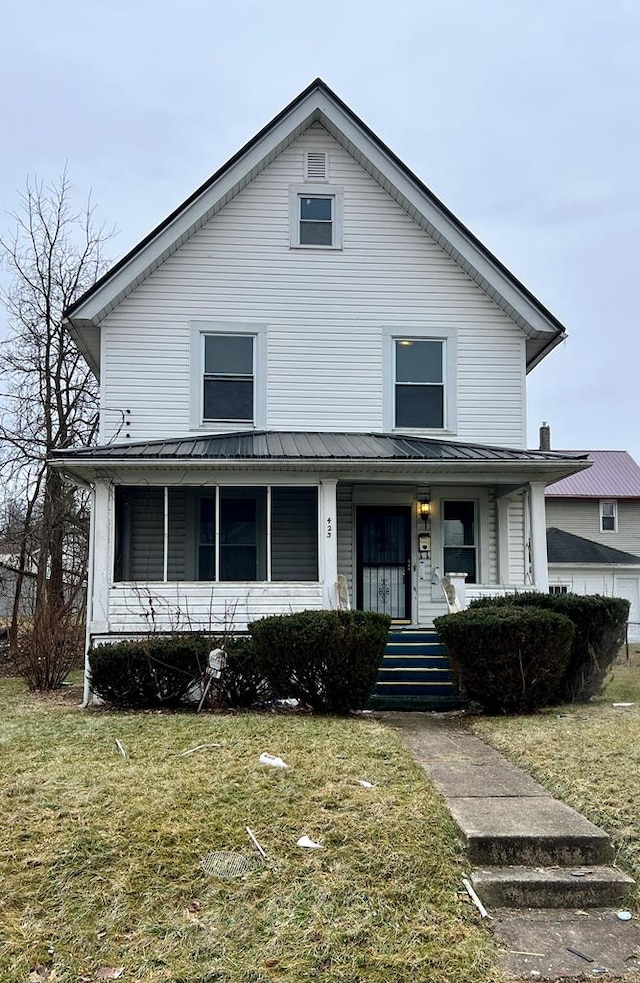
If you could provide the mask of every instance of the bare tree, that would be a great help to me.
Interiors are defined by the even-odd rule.
[[[78,609],[77,587],[85,580],[86,550],[76,548],[82,539],[83,505],[77,490],[65,484],[59,473],[47,467],[47,455],[56,450],[93,442],[97,428],[97,389],[95,380],[63,323],[63,311],[94,283],[104,268],[102,248],[113,232],[95,224],[90,197],[80,210],[75,207],[66,168],[58,180],[49,185],[29,180],[20,196],[12,233],[0,239],[0,258],[11,279],[1,296],[8,313],[9,337],[0,344],[0,475],[5,489],[22,502],[23,529],[16,563],[19,573],[10,631],[12,650],[18,650],[21,607],[21,575],[33,561],[37,568],[35,607],[24,654],[42,663],[45,656],[41,648],[48,636],[54,649],[58,633],[68,627],[70,615]],[[48,670],[29,684],[36,688],[60,685],[60,673]]]

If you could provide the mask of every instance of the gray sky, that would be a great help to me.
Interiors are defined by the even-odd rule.
[[[4,0],[0,37],[0,90],[3,94],[0,166],[0,225],[6,229],[27,175],[53,180],[66,163],[80,202],[91,189],[99,218],[121,230],[110,246],[114,260],[127,251],[318,75],[323,79],[566,326],[570,337],[529,376],[529,444],[535,447],[541,419],[550,421],[554,448],[627,448],[640,463],[640,322],[637,297],[640,216],[640,4],[635,0],[434,0],[301,3],[203,0]]]

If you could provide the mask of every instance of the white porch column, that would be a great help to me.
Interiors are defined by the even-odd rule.
[[[92,596],[87,599],[87,615],[89,635],[105,633],[109,630],[109,617],[108,613],[109,597],[109,588],[111,581],[111,565],[113,561],[111,545],[113,538],[112,524],[113,520],[112,498],[114,489],[110,483],[97,482],[95,488],[94,505],[92,519],[94,524],[93,547],[93,557],[89,561],[93,563]]]
[[[533,572],[533,581],[536,590],[546,593],[549,588],[546,529],[545,494],[545,484],[541,482],[531,482],[529,486],[530,490],[530,526],[531,556]]]
[[[320,543],[319,560],[319,568],[320,579],[323,584],[323,605],[325,609],[337,609],[336,587],[338,572],[337,531],[337,479],[321,479],[319,493],[319,539]]]

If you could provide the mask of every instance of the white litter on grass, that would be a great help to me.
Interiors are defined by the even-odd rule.
[[[222,746],[219,744],[202,744],[186,750],[180,753],[179,756],[187,756],[192,754],[198,751],[208,749],[216,749]]]
[[[360,786],[367,789],[375,787],[373,783],[367,780],[362,779],[358,779],[357,781]]]
[[[116,738],[115,743],[119,752],[123,758],[127,759],[127,753],[124,747],[120,741],[120,740]]]
[[[281,769],[287,769],[288,765],[284,762],[282,758],[265,752],[261,754],[259,759],[261,764]]]
[[[628,921],[632,919],[632,914],[630,911],[622,910],[623,911],[618,911],[616,916],[619,920],[624,921]]]
[[[473,903],[477,908],[482,918],[493,918],[487,911],[468,879],[463,877],[462,882]]]
[[[632,702],[617,702],[612,704],[613,707],[618,708],[622,708],[633,707],[635,704]]]
[[[245,828],[249,838],[260,854],[265,860],[267,856],[266,852],[258,841],[253,832],[248,825]]]
[[[300,847],[311,849],[318,849],[322,848],[322,845],[312,840],[305,834],[299,838],[296,845]]]

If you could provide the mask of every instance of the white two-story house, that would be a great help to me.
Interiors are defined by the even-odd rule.
[[[263,615],[344,604],[386,612],[402,625],[427,626],[446,609],[440,579],[444,573],[465,575],[467,595],[548,586],[544,486],[587,466],[585,460],[526,448],[526,376],[565,336],[562,326],[323,82],[317,79],[67,311],[68,327],[100,381],[100,445],[57,453],[51,463],[73,480],[91,486],[93,498],[88,619],[89,641],[135,635],[149,630],[242,629]]]

